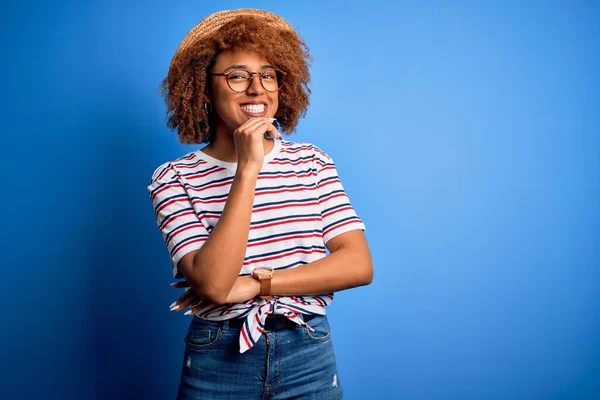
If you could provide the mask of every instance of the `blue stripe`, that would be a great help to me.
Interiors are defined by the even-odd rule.
[[[167,215],[163,218],[159,227],[162,230],[164,227],[164,222],[174,215],[177,215],[191,210],[195,212],[195,211],[192,207],[188,207],[186,208],[177,210],[172,213]]]
[[[194,170],[194,171],[183,174],[181,174],[182,176],[187,177],[191,175],[194,175],[211,171],[215,170],[219,168],[218,166],[211,166],[211,167],[199,170]],[[201,159],[200,161],[197,162],[193,164],[188,164],[190,165],[183,164],[186,165],[188,167],[196,166],[196,165],[200,164]]]
[[[303,160],[311,160],[314,158],[311,154],[311,156],[306,156],[293,159],[288,156],[289,157],[276,157],[272,160],[283,161],[298,162],[298,161]]]
[[[203,188],[203,187],[211,185],[216,183],[220,183],[228,181],[233,181],[234,177],[232,176],[228,176],[230,177],[226,177],[209,181],[210,182],[203,183],[198,185],[186,184],[186,188],[188,186],[192,188],[199,189]]]
[[[287,219],[309,217],[321,217],[320,213],[317,214],[315,213],[311,214],[297,214],[280,217],[271,218],[259,221],[253,222],[250,224],[253,225],[262,224],[270,222],[286,220]]]
[[[328,225],[322,229],[325,231],[331,227],[332,227],[346,221],[351,220],[355,220],[358,222],[362,221],[361,220],[355,216],[351,216],[337,221]]]
[[[263,311],[262,313],[262,308],[259,308],[257,312],[258,317],[259,315],[258,325],[263,329],[264,329],[264,325],[261,323],[261,319],[260,316],[261,318]]]
[[[347,202],[346,203],[342,203],[329,208],[323,210],[322,213],[324,214],[330,211],[347,206],[351,206],[351,204]]]
[[[176,252],[176,250],[175,249],[183,247],[181,245],[193,240],[193,239],[200,238],[207,238],[210,236],[208,235],[193,235],[195,236],[191,236],[184,239],[174,245],[173,248],[170,253],[172,258]]]
[[[306,143],[301,143],[295,142],[299,145],[297,147],[293,147],[293,145],[283,147],[287,150],[293,151],[303,149],[307,150],[311,150],[314,146],[314,145]]]
[[[227,193],[225,193],[225,194],[206,197],[191,196],[191,199],[194,200],[199,200],[203,202],[205,201],[219,199],[225,199],[227,198],[229,194]]]
[[[150,192],[150,196],[154,196],[154,193],[158,191],[160,189],[167,185],[176,184],[178,184],[179,183],[175,180],[172,180],[168,181],[161,181],[164,183],[162,183]],[[152,181],[155,182],[159,180],[157,180]],[[172,179],[171,177],[170,179]]]
[[[304,313],[311,314],[314,312],[308,310],[301,307],[296,306],[295,303],[292,305],[284,301],[280,301],[280,303],[290,308],[299,310],[300,311]]]
[[[257,192],[273,190],[287,188],[297,188],[301,187],[306,188],[311,188],[315,186],[314,184],[295,184],[293,185],[286,185],[272,186],[256,188]]]
[[[293,250],[302,249],[310,250],[311,249],[318,249],[323,247],[313,245],[311,246],[298,246],[280,250],[277,251],[264,253],[255,255],[250,257],[246,257],[244,261],[249,261],[257,258],[261,258],[267,256],[275,255],[293,251]]]
[[[257,188],[255,190],[256,193],[273,190],[282,189],[289,189],[302,187],[308,189],[309,189],[315,186],[313,184],[307,185],[299,184],[294,185],[285,185],[273,186]],[[192,196],[191,199],[196,199],[201,201],[205,201],[217,199],[226,199],[230,193],[225,193],[225,194],[209,196],[207,197]],[[190,186],[188,183],[184,186]]]
[[[192,221],[187,223],[179,225],[168,233],[165,238],[165,242],[168,242],[172,235],[173,236],[174,231],[178,230],[183,227],[196,225],[197,228],[202,228],[205,232],[205,229],[201,223],[197,221]],[[207,236],[208,238],[208,235],[204,235]]]
[[[252,334],[251,334],[248,322],[248,321],[247,317],[244,322],[244,327],[247,333],[248,333],[247,337],[251,344],[251,347],[256,343],[252,337]]]
[[[166,198],[155,206],[156,209],[160,208],[161,205],[169,201],[170,200],[178,198],[190,198],[185,194],[180,194],[172,196]]]
[[[330,192],[328,192],[320,196],[319,197],[319,201],[322,202],[326,197],[330,197],[335,194],[340,193],[341,193],[347,196],[344,190],[338,189],[339,190],[334,190]]]
[[[277,175],[283,174],[287,174],[298,175],[304,173],[316,172],[317,170],[314,168],[308,168],[310,169],[295,171],[296,170],[278,171],[270,172],[264,171],[259,173],[260,176]]]
[[[277,234],[269,235],[248,240],[248,243],[256,242],[265,240],[273,238],[284,237],[293,235],[297,234],[308,233],[322,233],[322,230],[318,229],[314,229],[316,230],[304,230],[288,232]]]
[[[297,199],[293,199],[281,201],[272,202],[257,204],[254,205],[254,210],[261,207],[265,207],[275,205],[281,205],[286,204],[299,203],[301,204],[307,201],[313,200],[316,201],[319,199],[312,197],[307,197],[305,198]]]
[[[330,181],[339,180],[339,176],[337,175],[333,175],[322,179],[317,182],[318,186],[323,186],[323,183]]]

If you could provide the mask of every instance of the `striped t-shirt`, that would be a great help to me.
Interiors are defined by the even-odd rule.
[[[269,266],[275,269],[293,268],[326,257],[326,243],[332,238],[348,231],[365,228],[363,221],[357,216],[342,185],[332,158],[316,146],[308,143],[274,139],[274,147],[264,158],[264,163],[258,175],[245,258],[239,276],[249,275],[256,266]],[[148,189],[154,207],[156,220],[171,258],[174,278],[183,278],[176,265],[184,255],[201,247],[216,225],[225,205],[238,164],[220,161],[197,149],[173,161],[165,162],[154,171]],[[241,353],[251,348],[263,332],[266,315],[281,314],[300,325],[308,326],[298,314],[325,314],[325,308],[333,299],[333,292],[318,295],[296,296],[276,296],[268,302],[257,297],[241,303],[216,305],[208,303],[196,313],[196,317],[211,320],[223,320],[233,318],[246,318],[239,340]]]

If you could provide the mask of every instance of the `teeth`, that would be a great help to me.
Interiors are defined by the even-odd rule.
[[[252,113],[260,113],[264,112],[265,108],[265,105],[263,104],[260,104],[256,105],[244,105],[240,107],[245,111]]]

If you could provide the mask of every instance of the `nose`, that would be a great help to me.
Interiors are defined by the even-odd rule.
[[[261,83],[260,78],[257,73],[254,73],[250,76],[252,76],[249,87],[248,86],[247,93],[250,94],[262,94],[264,90]]]

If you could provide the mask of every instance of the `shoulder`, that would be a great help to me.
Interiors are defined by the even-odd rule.
[[[198,158],[197,151],[190,151],[179,157],[175,159],[166,161],[157,166],[151,174],[150,183],[154,182],[158,180],[169,180],[173,178],[178,172],[178,168],[182,166],[188,166],[192,163],[196,162]]]
[[[331,157],[321,148],[313,143],[301,141],[286,141],[288,140],[282,142],[282,146],[281,151],[284,153],[301,153],[301,155],[316,158],[323,160],[331,160]]]

